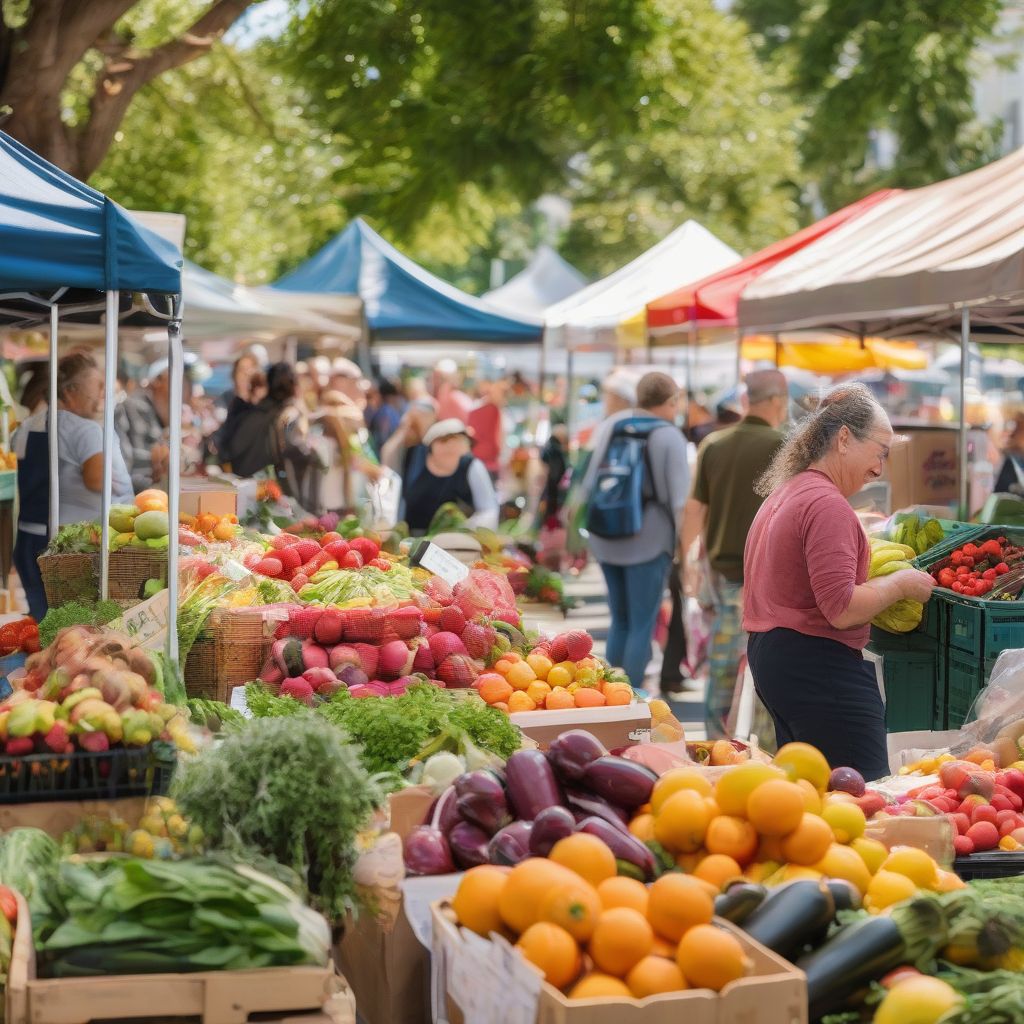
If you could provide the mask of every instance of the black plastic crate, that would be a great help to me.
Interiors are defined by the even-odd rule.
[[[164,794],[168,792],[176,761],[174,745],[166,742],[157,742],[145,747],[119,749],[100,753],[76,752],[68,755],[36,754],[19,757],[0,757],[0,803],[50,802],[67,800],[110,799]]]
[[[955,858],[953,868],[956,874],[964,881],[975,879],[1013,877],[1024,873],[1024,854],[1019,852],[987,851]]]

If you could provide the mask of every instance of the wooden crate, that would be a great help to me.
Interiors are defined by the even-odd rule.
[[[246,1024],[254,1014],[277,1014],[279,1019],[303,1021],[302,1011],[320,1012],[339,986],[333,964],[325,966],[278,967],[255,970],[51,979],[37,979],[28,906],[18,894],[18,917],[6,992],[6,1024],[104,1024],[117,1021],[157,1021],[186,1018],[209,1024]]]

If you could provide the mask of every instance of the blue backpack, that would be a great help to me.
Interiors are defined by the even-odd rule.
[[[596,473],[587,508],[586,528],[592,534],[605,539],[628,538],[641,532],[646,504],[654,498],[647,448],[650,435],[660,427],[671,426],[666,421],[655,417],[637,416],[624,419],[614,426]]]

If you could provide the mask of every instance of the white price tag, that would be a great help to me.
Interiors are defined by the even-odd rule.
[[[124,633],[133,641],[133,646],[152,648],[165,637],[168,626],[169,604],[168,592],[165,588],[151,598],[128,610],[120,618],[110,624],[110,628]]]
[[[246,718],[253,718],[253,715],[247,704],[245,686],[237,686],[232,689],[231,693],[229,706],[238,711]]]
[[[467,578],[469,574],[469,568],[450,553],[432,543],[428,543],[418,559],[418,564],[453,586]]]
[[[238,582],[250,575],[250,571],[233,559],[229,559],[224,562],[220,570],[223,575],[235,582]]]

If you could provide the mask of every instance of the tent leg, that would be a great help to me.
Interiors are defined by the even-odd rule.
[[[49,386],[48,435],[49,463],[49,538],[54,538],[59,530],[59,511],[60,507],[59,486],[59,449],[57,424],[58,408],[57,377],[59,306],[51,305],[50,312],[49,363],[50,367]]]
[[[567,349],[566,366],[566,413],[565,418],[568,435],[571,440],[573,425],[573,378],[574,368],[573,349]]]
[[[970,338],[970,316],[969,309],[965,304],[961,311],[961,352],[959,406],[959,504],[959,513],[962,521],[967,521],[969,517],[969,477],[967,464],[968,450],[968,424],[966,414],[966,383],[968,375],[968,361]]]
[[[168,602],[167,656],[173,663],[177,662],[179,653],[177,628],[179,539],[177,526],[179,518],[182,433],[182,401],[184,361],[181,334],[181,297],[176,296],[173,315],[168,327],[168,337],[170,402],[169,446],[171,454],[168,470],[168,517],[171,528],[169,533],[167,583]]]
[[[112,500],[114,444],[118,443],[115,431],[114,422],[118,349],[118,323],[119,291],[107,290],[106,295],[105,332],[105,356],[104,367],[105,381],[103,427],[103,472],[101,498],[101,549],[100,594],[102,601],[109,598],[109,566],[110,560],[109,537],[110,533],[109,512]]]
[[[744,334],[742,331],[739,331],[737,337],[736,373],[736,378],[737,388],[739,388],[742,382],[742,350]]]

